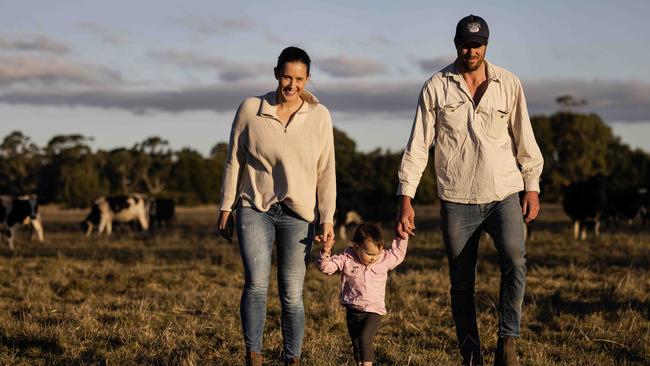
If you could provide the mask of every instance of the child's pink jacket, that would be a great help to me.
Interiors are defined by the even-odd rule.
[[[324,273],[330,275],[340,270],[342,275],[340,301],[343,306],[350,306],[361,311],[376,313],[382,315],[386,315],[385,300],[385,290],[388,272],[398,266],[405,258],[408,240],[394,239],[390,249],[382,251],[382,256],[373,264],[366,266],[359,261],[353,248],[349,247],[343,253],[332,256],[325,256],[321,253],[317,262],[319,269]]]

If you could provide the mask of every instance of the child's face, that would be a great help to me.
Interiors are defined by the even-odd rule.
[[[361,262],[365,265],[369,265],[375,262],[379,259],[381,252],[382,254],[382,249],[377,247],[375,243],[371,241],[367,241],[360,245],[354,243],[353,246],[357,255]]]

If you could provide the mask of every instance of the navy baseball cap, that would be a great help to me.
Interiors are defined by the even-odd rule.
[[[471,15],[461,18],[456,27],[456,33],[454,39],[455,46],[463,45],[468,43],[475,42],[484,45],[488,45],[489,31],[488,26],[484,19],[479,16]]]

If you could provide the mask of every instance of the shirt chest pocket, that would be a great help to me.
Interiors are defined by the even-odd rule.
[[[352,265],[350,266],[346,266],[343,271],[349,282],[354,283],[358,282],[359,280],[363,278],[363,273],[364,269],[362,266]]]
[[[496,139],[501,139],[508,134],[508,130],[510,118],[510,111],[507,109],[494,108],[484,116],[483,125],[485,133],[490,137]]]
[[[438,117],[438,122],[442,128],[452,133],[458,133],[467,129],[467,114],[468,104],[461,100],[460,102],[452,103],[439,108]]]
[[[373,281],[385,281],[387,277],[387,271],[374,268],[371,268],[370,273],[370,277],[371,277]]]

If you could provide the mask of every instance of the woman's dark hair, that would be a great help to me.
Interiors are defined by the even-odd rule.
[[[307,66],[307,75],[311,74],[310,73],[310,65],[311,61],[310,58],[306,52],[300,48],[291,46],[284,49],[279,56],[277,62],[276,68],[277,72],[283,72],[285,64],[289,62],[301,62]]]
[[[381,250],[384,246],[383,239],[382,235],[381,230],[377,225],[373,224],[360,224],[357,228],[352,239],[354,243],[360,246],[367,241],[371,241]]]

